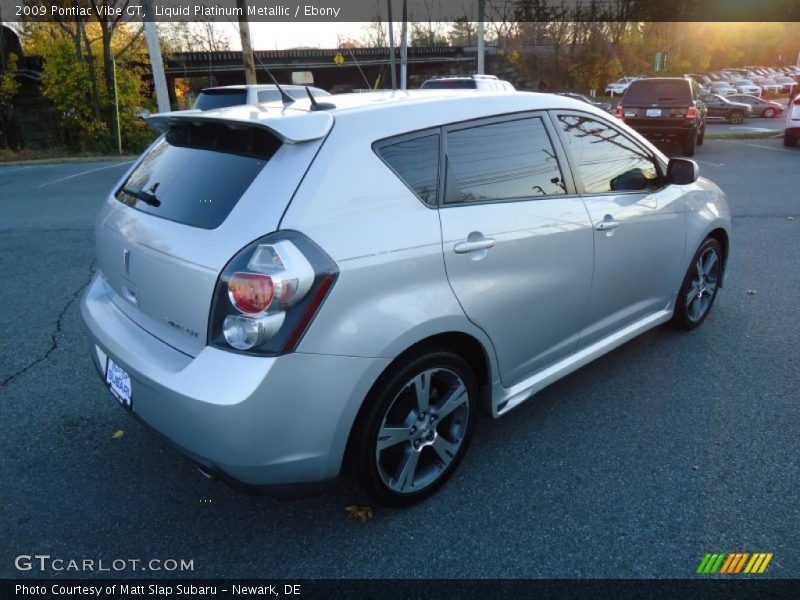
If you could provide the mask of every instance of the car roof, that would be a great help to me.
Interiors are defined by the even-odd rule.
[[[326,96],[324,102],[333,104],[334,108],[323,110],[312,110],[310,99],[299,99],[285,107],[279,101],[253,105],[240,105],[205,111],[193,110],[177,111],[152,115],[146,121],[160,131],[182,122],[196,123],[209,122],[231,122],[266,128],[287,143],[308,141],[325,136],[333,126],[334,119],[352,121],[362,120],[372,130],[390,130],[395,123],[399,128],[406,124],[413,125],[412,130],[438,126],[443,123],[482,118],[507,113],[553,109],[575,109],[585,112],[592,112],[607,118],[607,114],[589,104],[564,96],[529,92],[482,90],[439,89],[342,94]]]

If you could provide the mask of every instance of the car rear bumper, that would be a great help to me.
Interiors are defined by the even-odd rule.
[[[673,121],[663,122],[655,122],[654,120],[636,119],[625,119],[625,123],[645,137],[652,140],[684,141],[690,138],[695,130],[695,121],[679,122]]]
[[[358,409],[370,386],[391,360],[340,356],[294,353],[276,357],[254,357],[208,347],[193,358],[178,351],[143,330],[116,307],[112,299],[113,292],[99,273],[93,280],[81,302],[81,313],[94,344],[131,376],[132,413],[205,470],[236,486],[282,496],[313,491],[339,474],[348,435]],[[101,354],[94,352],[96,366],[104,374]]]

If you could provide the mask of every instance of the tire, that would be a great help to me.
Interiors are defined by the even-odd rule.
[[[677,297],[671,324],[679,329],[688,330],[695,329],[703,323],[710,312],[718,293],[723,271],[723,255],[719,242],[712,238],[707,238],[699,247],[691,262]]]
[[[478,387],[473,371],[463,358],[445,350],[433,349],[424,353],[413,355],[394,366],[380,377],[367,397],[354,426],[348,449],[347,468],[361,488],[376,501],[391,507],[406,507],[425,500],[443,485],[456,469],[468,446],[477,416]]]
[[[704,124],[697,138],[696,145],[699,146],[703,144],[704,140],[705,129],[705,125]]]
[[[788,132],[784,133],[783,141],[783,145],[787,147],[794,147],[797,143],[797,139]]]
[[[745,117],[743,112],[738,111],[733,111],[729,116],[729,122],[733,124],[740,124],[744,121]]]
[[[682,150],[682,154],[686,156],[693,156],[695,153],[698,138],[698,134],[695,129],[687,140],[683,143]]]
[[[775,115],[775,110],[772,108],[767,108],[762,112],[762,117],[767,118],[773,118]]]

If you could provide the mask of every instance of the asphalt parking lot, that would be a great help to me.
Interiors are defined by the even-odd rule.
[[[0,420],[4,429],[0,441],[0,577],[89,576],[93,573],[17,571],[14,556],[39,553],[67,559],[193,559],[194,571],[181,573],[123,571],[117,575],[212,577],[691,577],[705,552],[774,552],[767,576],[800,578],[800,393],[800,326],[798,322],[800,234],[800,148],[783,148],[780,139],[707,141],[695,155],[703,173],[728,192],[734,212],[734,239],[726,284],[707,323],[689,335],[661,327],[646,334],[555,384],[500,421],[480,420],[470,451],[453,479],[427,503],[402,511],[377,508],[366,523],[349,517],[345,507],[368,502],[345,483],[327,494],[289,502],[245,495],[203,478],[191,464],[122,411],[97,378],[76,303],[93,270],[92,222],[98,203],[127,166],[123,161],[0,167]]]

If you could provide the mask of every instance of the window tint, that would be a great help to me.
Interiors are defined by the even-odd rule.
[[[652,158],[630,139],[616,130],[594,119],[576,115],[560,115],[559,120],[566,135],[577,173],[583,182],[586,193],[600,193],[616,191],[632,191],[648,189],[657,185],[658,173]]]
[[[475,81],[470,79],[441,79],[437,80],[429,80],[423,83],[420,89],[475,89],[477,86]]]
[[[379,155],[416,194],[426,204],[435,205],[437,200],[439,172],[439,154],[440,143],[438,134],[434,134],[380,146],[377,151]]]
[[[690,103],[692,99],[691,87],[688,80],[666,80],[644,79],[632,82],[626,92],[623,100],[626,105],[641,104],[647,105],[665,102],[681,102]]]
[[[174,126],[154,146],[128,178],[117,194],[118,200],[136,209],[160,217],[192,226],[213,229],[222,223],[269,159],[280,146],[280,141],[267,131],[260,129],[233,129],[217,124]]]
[[[247,102],[247,93],[243,90],[213,90],[204,90],[198,97],[193,107],[194,109],[203,110],[209,110],[244,104]]]
[[[448,132],[447,138],[447,178],[445,203],[477,202],[565,194],[563,179],[552,145],[541,119],[537,117],[496,123]]]

